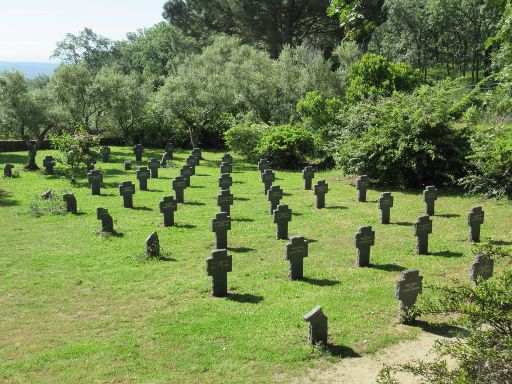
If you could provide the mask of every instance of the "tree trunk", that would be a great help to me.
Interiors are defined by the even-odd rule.
[[[40,169],[36,163],[37,148],[36,144],[29,141],[26,141],[28,148],[28,163],[25,167],[25,169],[35,171]]]
[[[190,138],[191,140],[192,149],[197,148],[198,148],[198,131],[195,125],[189,125]]]

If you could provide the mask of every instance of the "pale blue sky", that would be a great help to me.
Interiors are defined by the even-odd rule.
[[[162,20],[162,11],[165,0],[89,0],[85,1],[61,0],[0,0],[0,61],[24,61],[47,62],[53,51],[56,42],[63,39],[67,32],[75,34],[86,27],[90,27],[97,33],[116,40],[124,38],[127,32],[132,32],[138,29],[150,26]]]

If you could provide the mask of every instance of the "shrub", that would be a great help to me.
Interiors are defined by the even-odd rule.
[[[300,115],[302,121],[305,127],[319,134],[324,141],[329,139],[329,127],[335,122],[338,112],[341,110],[342,104],[341,100],[337,98],[326,98],[318,92],[308,92],[305,98],[301,99],[297,104],[296,110]]]
[[[276,168],[295,168],[305,161],[308,156],[314,155],[318,144],[317,140],[312,132],[302,127],[294,125],[282,125],[280,126],[275,126],[265,131],[262,136],[257,149],[259,156],[267,158]]]
[[[30,210],[32,215],[36,217],[40,217],[46,214],[57,215],[65,215],[67,212],[66,208],[66,204],[62,199],[63,194],[55,192],[51,190],[47,190],[41,194],[33,196],[33,197],[30,203]]]
[[[230,128],[224,135],[225,141],[229,149],[234,152],[245,157],[250,161],[256,161],[258,157],[258,153],[257,148],[264,133],[269,127],[265,124],[255,124],[243,123]]]

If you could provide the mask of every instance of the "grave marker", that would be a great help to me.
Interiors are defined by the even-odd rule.
[[[368,176],[366,175],[362,175],[357,178],[356,182],[356,186],[358,191],[358,201],[361,202],[366,202],[367,195],[367,191],[369,184]]]
[[[139,189],[142,191],[147,191],[148,187],[147,182],[151,175],[150,172],[147,167],[139,167],[136,173],[137,180],[139,181]]]
[[[216,297],[223,297],[227,296],[227,273],[232,271],[232,256],[229,256],[226,249],[218,249],[211,252],[211,257],[206,259],[206,269],[208,276],[212,276],[211,294]]]
[[[107,233],[114,233],[113,224],[113,220],[109,213],[108,214],[108,210],[104,208],[98,207],[97,210],[97,220],[101,220],[102,226],[102,232]]]
[[[312,188],[312,181],[315,176],[315,172],[314,168],[310,166],[306,166],[302,172],[302,176],[304,180],[304,186],[305,190],[311,190]]]
[[[190,179],[194,172],[193,171],[192,167],[189,165],[183,165],[180,171],[181,176],[183,177],[186,183],[186,187],[190,187]]]
[[[184,191],[187,186],[187,183],[185,178],[181,176],[179,176],[174,179],[172,183],[172,187],[175,192],[176,200],[177,203],[184,203]]]
[[[401,323],[408,323],[412,321],[408,313],[415,303],[419,294],[422,293],[422,285],[423,277],[419,275],[419,270],[407,270],[401,272],[400,276],[397,282],[396,291],[396,298],[400,301],[399,318]]]
[[[470,272],[470,278],[475,286],[482,280],[487,280],[493,276],[494,261],[491,257],[481,254],[476,255],[471,265]]]
[[[177,203],[179,202],[175,201],[175,200],[173,196],[165,196],[160,202],[160,211],[163,215],[164,219],[164,227],[169,227],[174,226],[174,214],[177,210]]]
[[[355,245],[358,251],[357,254],[357,265],[360,267],[366,267],[370,266],[370,252],[371,246],[375,245],[375,231],[373,231],[371,226],[366,226],[364,227],[360,227],[358,232],[355,236]]]
[[[135,148],[133,148],[136,160],[136,162],[141,162],[142,160],[142,154],[144,153],[144,149],[142,145],[140,144],[138,144],[133,147]]]
[[[435,215],[435,201],[438,199],[437,190],[435,186],[427,186],[423,193],[423,197],[425,204],[425,214],[431,216]]]
[[[317,197],[316,201],[316,205],[317,209],[320,209],[325,208],[325,196],[328,192],[328,184],[324,181],[326,180],[319,180],[314,189],[314,193]]]
[[[135,194],[135,185],[130,181],[126,181],[119,185],[119,190],[120,194],[123,198],[124,207],[127,208],[133,208],[133,194]]]
[[[303,280],[303,259],[308,256],[308,244],[307,240],[303,237],[292,237],[290,242],[286,245],[286,255],[285,259],[289,261],[289,280]]]
[[[45,173],[49,175],[53,175],[54,173],[55,160],[54,160],[53,156],[46,156],[43,160],[43,165],[45,168]]]
[[[233,180],[230,174],[225,173],[224,175],[223,173],[219,179],[219,187],[221,190],[225,190],[230,189],[231,185],[232,187]]]
[[[229,189],[227,190],[223,190],[218,194],[217,203],[220,208],[221,212],[228,213],[226,214],[230,215],[230,206],[234,204],[234,199],[233,194],[231,194]]]
[[[148,167],[150,170],[151,174],[151,178],[158,179],[158,170],[160,167],[160,162],[155,158],[150,158],[150,160],[148,163]]]
[[[480,227],[484,222],[484,212],[481,206],[473,207],[470,212],[467,218],[467,223],[470,228],[469,233],[469,240],[475,242],[480,242]]]
[[[103,181],[103,172],[99,170],[93,170],[88,173],[88,181],[91,186],[92,195],[100,195],[101,184]]]
[[[260,159],[260,161],[258,163],[258,168],[260,171],[260,173],[263,173],[265,170],[270,169],[270,165],[267,159]]]
[[[171,142],[169,142],[166,144],[165,151],[167,155],[167,159],[169,160],[172,160],[173,158],[173,153],[175,149],[174,144]]]
[[[104,163],[108,163],[109,162],[111,150],[110,149],[108,146],[102,146],[101,150],[102,160]]]
[[[211,224],[211,231],[215,233],[216,241],[216,249],[228,249],[227,242],[227,234],[228,230],[231,230],[231,217],[224,212],[220,212],[222,213],[217,213]]]
[[[131,161],[126,160],[125,162],[124,160],[124,167],[125,171],[131,170],[132,169],[132,165]]]
[[[233,158],[231,154],[224,154],[221,160],[221,164],[222,163],[232,164],[233,162]]]
[[[12,177],[12,169],[15,167],[11,164],[7,163],[4,167],[4,177]]]
[[[197,158],[197,165],[199,165],[202,158],[202,150],[199,148],[194,148],[191,154]]]
[[[159,238],[157,232],[155,231],[147,238],[145,243],[146,249],[145,255],[146,259],[153,258],[160,258],[160,249]]]
[[[273,186],[268,190],[267,194],[268,200],[270,203],[270,214],[273,214],[274,210],[276,210],[280,202],[283,197],[283,190],[278,186]]]
[[[279,240],[284,240],[288,239],[288,225],[292,218],[292,210],[286,205],[278,205],[277,209],[273,212],[274,218],[274,223],[277,224],[276,238]]]
[[[187,159],[186,164],[190,165],[194,171],[194,175],[195,173],[195,168],[198,164],[198,158],[192,155],[190,155]]]
[[[168,155],[167,152],[164,152],[161,158],[160,165],[161,169],[162,168],[168,167],[167,166]]]
[[[266,195],[268,191],[272,185],[275,180],[275,175],[274,171],[270,169],[266,169],[261,175],[261,179],[264,184],[264,192]]]
[[[328,318],[324,314],[320,306],[317,306],[305,315],[303,316],[303,320],[309,323],[309,327],[308,338],[309,343],[313,345],[320,344],[325,346],[327,345],[328,323]]]
[[[77,201],[74,195],[75,194],[69,193],[63,195],[63,201],[66,202],[66,211],[70,213],[76,214],[78,213],[77,208]]]
[[[223,161],[220,166],[220,173],[223,174],[225,173],[230,174],[232,173],[232,165],[228,163],[224,163]]]
[[[394,203],[394,198],[391,193],[392,192],[383,192],[378,200],[378,204],[377,205],[378,207],[381,211],[381,224],[389,224],[390,222],[390,209],[393,207]]]
[[[414,234],[417,238],[416,247],[416,254],[420,255],[424,255],[428,254],[428,237],[432,232],[432,222],[428,215],[424,215],[417,218],[417,222],[414,225]]]

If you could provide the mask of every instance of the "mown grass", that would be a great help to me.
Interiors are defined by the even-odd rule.
[[[235,157],[233,194],[237,200],[232,208],[233,225],[229,237],[234,271],[228,275],[230,298],[214,298],[209,295],[210,280],[205,271],[205,262],[215,242],[209,225],[216,212],[220,153],[204,152],[204,159],[185,194],[186,203],[176,213],[177,227],[163,228],[158,204],[162,197],[171,193],[171,182],[189,153],[178,152],[170,168],[160,170],[161,179],[149,181],[149,191],[134,194],[135,209],[124,209],[117,185],[126,180],[136,181],[134,171],[122,171],[122,160],[133,157],[129,149],[113,148],[113,163],[96,165],[106,173],[102,196],[93,197],[85,182],[74,188],[63,177],[21,172],[21,178],[0,180],[0,378],[3,383],[73,383],[82,382],[129,383],[251,383],[284,382],[309,368],[350,355],[373,352],[400,339],[413,337],[418,328],[396,325],[397,303],[394,297],[396,279],[403,268],[419,268],[427,283],[466,281],[472,254],[467,237],[466,214],[474,204],[483,204],[487,216],[481,235],[506,242],[512,239],[511,204],[456,194],[443,194],[438,201],[429,256],[416,256],[412,224],[423,211],[421,191],[396,192],[391,225],[381,225],[375,201],[381,192],[371,189],[368,203],[356,203],[356,189],[337,170],[317,174],[316,181],[324,177],[330,185],[326,209],[316,210],[314,193],[304,190],[299,172],[278,172],[276,183],[287,193],[283,201],[294,210],[289,234],[305,236],[312,241],[304,269],[306,281],[288,282],[288,265],[284,257],[285,241],[275,241],[275,229],[256,167]],[[71,190],[77,197],[80,215],[44,215],[36,219],[30,212],[30,202],[48,188],[60,193]],[[301,315],[320,304],[329,318],[329,337],[335,353],[324,355],[307,345],[307,325]],[[373,225],[377,241],[372,250],[372,268],[356,268],[353,236],[362,225]],[[101,224],[96,220],[95,207],[108,207],[120,236],[107,238],[95,235]],[[162,251],[170,261],[143,261],[145,238],[156,229],[159,234]],[[0,154],[0,164],[13,160],[20,170],[25,157],[22,153]],[[147,150],[144,158],[161,152]],[[37,155],[42,159],[48,152]]]

